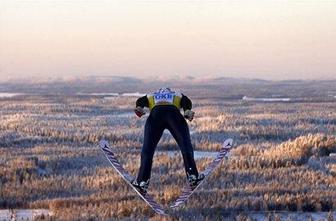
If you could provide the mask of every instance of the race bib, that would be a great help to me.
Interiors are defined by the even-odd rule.
[[[154,93],[153,98],[154,96],[154,102],[155,104],[164,103],[170,103],[172,104],[173,102],[175,93]]]

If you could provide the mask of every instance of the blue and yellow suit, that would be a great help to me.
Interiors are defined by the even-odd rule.
[[[196,175],[198,178],[198,173],[195,162],[188,125],[180,111],[181,107],[184,111],[192,109],[192,101],[186,96],[182,94],[174,92],[157,92],[139,98],[136,102],[136,106],[144,107],[148,107],[150,109],[150,113],[145,125],[144,140],[141,155],[141,163],[137,179],[139,183],[143,181],[147,182],[150,178],[153,157],[155,149],[165,129],[168,129],[176,141],[182,153],[184,164],[187,175]]]

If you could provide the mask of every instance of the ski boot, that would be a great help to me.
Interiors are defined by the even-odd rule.
[[[197,176],[192,174],[190,176],[188,173],[187,177],[189,184],[192,189],[196,188],[201,181],[205,178],[204,174],[199,174],[197,178]]]
[[[137,189],[138,189],[141,194],[146,194],[147,192],[147,191],[149,184],[149,179],[148,181],[144,181],[138,182],[136,179],[132,181],[132,185]]]

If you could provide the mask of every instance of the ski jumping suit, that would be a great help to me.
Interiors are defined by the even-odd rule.
[[[198,178],[198,173],[194,158],[193,148],[191,142],[188,125],[184,117],[180,112],[181,107],[184,111],[192,109],[192,103],[189,98],[182,94],[170,91],[168,92],[159,92],[161,91],[141,97],[136,101],[136,106],[144,107],[148,107],[150,109],[150,113],[145,125],[144,140],[141,155],[141,163],[137,179],[138,182],[145,181],[146,183],[150,179],[153,157],[155,149],[165,129],[168,129],[176,141],[180,148],[183,158],[186,173],[189,175],[193,174]]]

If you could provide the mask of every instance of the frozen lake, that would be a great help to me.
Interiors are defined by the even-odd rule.
[[[249,101],[255,101],[270,102],[288,102],[292,100],[289,98],[257,98],[244,96],[242,99],[242,100]]]
[[[77,93],[77,95],[83,95],[98,96],[119,96],[119,93]]]
[[[0,92],[0,98],[8,98],[17,96],[21,95],[25,95],[21,93],[10,93]]]
[[[16,209],[12,210],[0,210],[0,221],[7,221],[16,220],[21,221],[19,220],[30,221],[34,220],[38,217],[45,216],[45,217],[50,216],[52,216],[52,213],[49,211],[51,210],[43,209]]]
[[[215,158],[217,154],[217,152],[209,151],[194,151],[194,157],[195,159],[206,158]],[[156,151],[155,155],[156,154],[166,154],[170,157],[173,157],[178,155],[182,153],[178,150],[170,150],[168,151]]]
[[[120,113],[112,114],[111,117],[119,117],[123,118],[136,117],[135,113],[133,112],[122,112]]]
[[[262,212],[246,212],[246,214],[250,216],[253,220],[261,221],[268,220],[291,220],[295,221],[308,220],[318,221],[331,220],[335,220],[336,216],[335,212],[331,213],[327,212],[294,212],[280,211],[278,212],[268,212],[270,213]],[[328,217],[333,217],[333,219],[328,219]],[[267,218],[271,216],[271,217],[274,217],[270,219]]]
[[[106,99],[109,99],[111,97],[140,97],[146,95],[146,94],[141,93],[137,92],[125,93],[109,93],[111,92],[103,93],[105,92],[99,93],[83,93],[79,92],[81,93],[77,93],[77,95],[81,95],[98,96],[103,96],[105,100]]]

